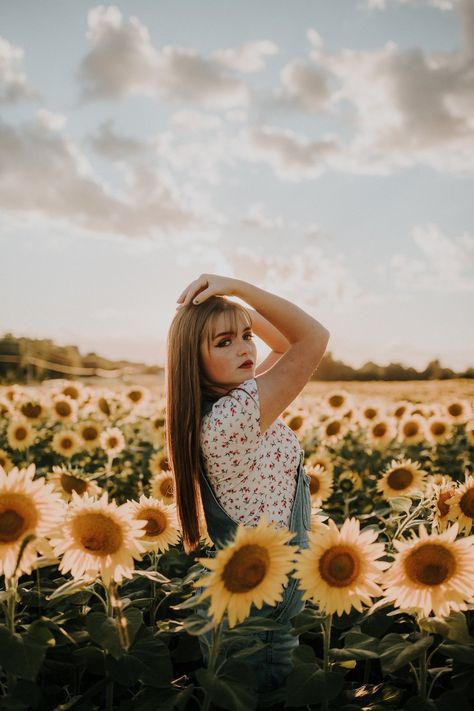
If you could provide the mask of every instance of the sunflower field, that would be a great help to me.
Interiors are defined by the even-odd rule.
[[[175,504],[173,475],[167,461],[164,393],[138,384],[113,388],[85,385],[78,381],[54,380],[36,386],[0,385],[0,709],[157,711],[162,710],[337,709],[341,711],[389,709],[470,711],[474,706],[474,403],[468,398],[455,397],[427,403],[353,396],[341,388],[322,396],[301,397],[281,416],[297,435],[304,453],[312,500],[312,526],[308,549],[291,545],[291,532],[274,528],[264,515],[256,528],[241,527],[227,547],[208,557],[214,546],[206,532],[194,554],[184,552]],[[305,602],[304,610],[291,620],[291,631],[299,640],[285,685],[265,695],[256,695],[254,673],[246,658],[265,644],[263,637],[280,623],[251,614],[265,600],[277,605],[290,575],[297,580]],[[204,664],[198,637],[210,633],[208,662]],[[251,585],[255,550],[266,552],[259,559],[260,573]]]

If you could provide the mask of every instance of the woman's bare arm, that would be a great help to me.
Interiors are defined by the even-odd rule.
[[[246,307],[246,309],[250,315],[252,320],[252,329],[256,336],[260,338],[271,348],[274,353],[283,354],[288,348],[290,344],[289,342],[283,334],[257,311],[251,308]]]

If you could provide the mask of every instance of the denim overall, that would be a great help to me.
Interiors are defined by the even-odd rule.
[[[291,653],[299,644],[298,638],[292,635],[289,621],[306,607],[297,580],[290,574],[288,583],[283,591],[283,600],[272,606],[264,602],[260,610],[252,603],[249,616],[267,617],[286,625],[281,629],[256,633],[251,635],[268,645],[243,659],[254,668],[257,680],[257,692],[264,693],[283,685],[292,668]],[[213,557],[232,540],[239,524],[227,513],[216,497],[203,467],[201,467],[200,486],[203,507],[209,536],[214,542],[216,550],[209,549],[206,553],[209,557]],[[310,478],[304,470],[304,450],[301,449],[298,467],[295,493],[289,520],[289,529],[295,534],[288,544],[301,548],[308,548],[308,533],[311,529],[311,511]],[[202,655],[206,666],[214,630],[210,630],[198,637]],[[207,613],[201,608],[195,608],[196,614],[205,617]],[[222,630],[228,629],[227,615],[223,617]],[[204,404],[204,414],[212,409],[212,404]],[[206,588],[200,587],[196,589],[199,594]],[[223,659],[221,647],[219,662]]]

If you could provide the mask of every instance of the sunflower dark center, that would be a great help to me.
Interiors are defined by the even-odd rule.
[[[165,514],[155,509],[146,509],[140,512],[139,519],[147,521],[144,531],[147,536],[157,536],[165,530],[167,526],[167,520]]]
[[[419,546],[407,555],[404,564],[405,570],[409,578],[415,583],[430,586],[440,585],[452,577],[456,568],[456,562],[454,557],[450,550],[441,545],[432,543],[427,543]]]
[[[15,433],[15,438],[19,441],[23,441],[27,436],[27,432],[26,428],[20,426],[16,428]]]
[[[446,431],[446,427],[444,423],[442,422],[437,421],[432,423],[430,428],[432,433],[437,436],[444,434]]]
[[[412,472],[405,468],[401,467],[395,469],[391,471],[387,478],[387,482],[390,487],[394,490],[400,491],[405,489],[409,487],[412,483],[414,478]]]
[[[404,434],[409,437],[414,436],[419,433],[419,427],[417,423],[413,421],[409,421],[404,425],[403,430]]]
[[[270,560],[267,549],[257,544],[249,544],[243,546],[236,551],[227,563],[223,572],[223,580],[226,587],[231,593],[245,593],[255,588],[264,578],[268,570]]]
[[[24,518],[14,510],[10,509],[7,509],[0,513],[0,542],[5,543],[13,541],[17,539],[23,528],[24,522]]]
[[[314,476],[311,476],[310,487],[310,491],[311,495],[316,495],[319,491],[321,487],[320,481],[318,477]]]
[[[441,518],[446,516],[449,512],[450,507],[445,502],[453,496],[454,492],[453,490],[447,490],[449,491],[444,491],[440,493],[437,502],[437,507]]]
[[[60,482],[63,489],[66,493],[70,494],[75,490],[80,496],[86,491],[87,487],[87,482],[80,478],[66,473],[62,473],[60,478]]]
[[[345,400],[341,395],[335,395],[329,398],[329,402],[330,406],[334,408],[338,408],[341,407]]]
[[[358,576],[360,571],[360,561],[354,549],[348,546],[342,545],[335,545],[324,552],[319,561],[319,571],[322,578],[330,587],[345,587],[353,583]]]
[[[459,503],[461,510],[465,516],[469,518],[474,519],[474,488],[470,488],[463,494],[461,498]]]
[[[341,425],[338,421],[334,421],[330,423],[329,423],[326,430],[328,435],[336,435],[339,433]]]
[[[378,423],[378,424],[374,426],[373,431],[374,436],[381,437],[385,435],[387,431],[387,427],[385,423]]]
[[[456,417],[462,414],[463,410],[462,406],[458,403],[453,403],[448,406],[448,411],[451,416]]]
[[[72,413],[71,407],[68,402],[63,401],[61,401],[56,403],[55,408],[56,411],[59,416],[64,417],[68,416]]]
[[[133,390],[128,393],[128,395],[129,399],[133,402],[138,402],[142,399],[142,395],[141,391],[137,390]]]
[[[290,428],[294,431],[298,430],[302,425],[303,423],[303,418],[300,416],[296,416],[292,417],[288,424]]]
[[[42,411],[41,405],[32,403],[33,402],[29,402],[24,404],[21,408],[21,412],[25,417],[33,419],[39,417]]]
[[[171,478],[166,478],[162,483],[160,487],[160,491],[164,496],[168,497],[172,497],[174,494],[174,489],[173,482]]]
[[[92,426],[85,426],[82,430],[82,436],[85,441],[93,441],[98,438],[98,429]]]
[[[114,554],[122,546],[123,537],[121,529],[119,525],[109,517],[101,513],[92,513],[78,514],[73,523],[73,533],[79,540],[82,545],[86,550],[102,556]]]
[[[373,408],[367,408],[366,410],[365,408],[364,414],[367,419],[374,419],[377,415],[377,410],[376,410]]]

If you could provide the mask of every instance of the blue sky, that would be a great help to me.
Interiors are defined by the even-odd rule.
[[[422,368],[435,356],[454,369],[472,365],[474,268],[473,187],[474,157],[474,0],[334,0],[330,2],[293,0],[157,2],[138,0],[102,6],[86,0],[0,1],[0,333],[49,338],[108,356],[164,364],[164,342],[180,291],[203,271],[251,281],[304,307],[331,331],[331,354],[357,367],[369,359],[384,364],[395,361]],[[257,339],[261,357],[269,350]]]

